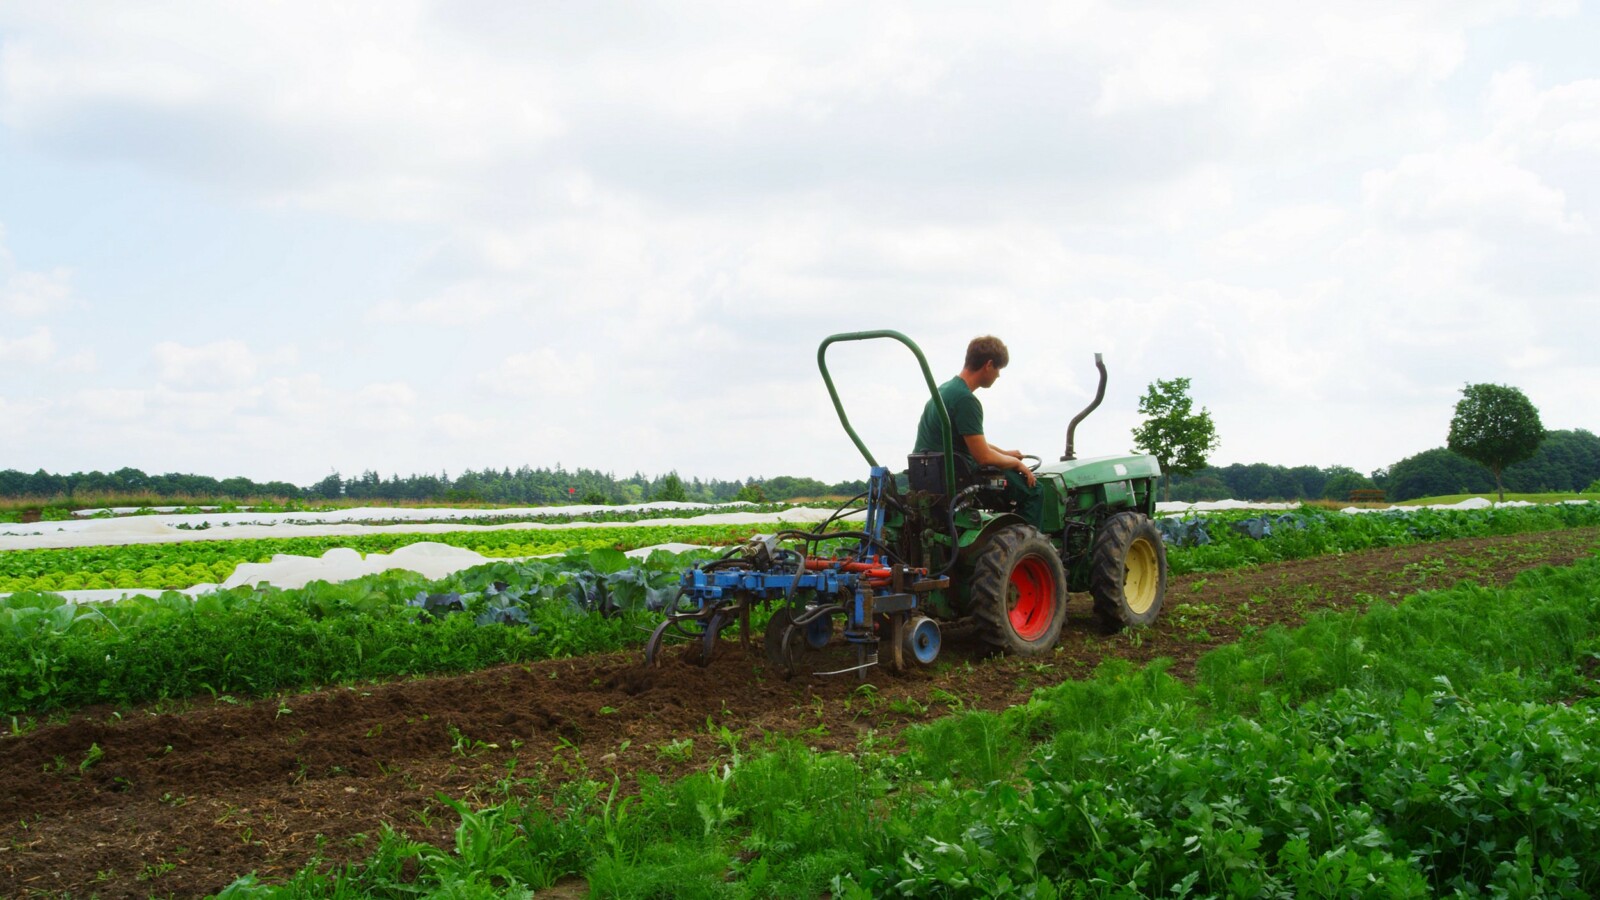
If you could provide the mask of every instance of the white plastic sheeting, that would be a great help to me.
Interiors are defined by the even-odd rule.
[[[439,534],[448,532],[693,525],[739,525],[769,523],[816,524],[829,518],[831,510],[798,507],[766,513],[743,511],[715,512],[687,518],[663,518],[626,522],[582,522],[560,523],[520,522],[492,525],[476,525],[464,522],[416,524],[364,525],[347,522],[307,523],[285,520],[275,524],[240,522],[225,526],[217,523],[220,514],[138,516],[73,522],[0,525],[0,550],[39,549],[216,540],[345,536],[369,534]],[[518,510],[432,510],[436,512],[469,513],[477,516],[523,514]],[[691,506],[686,504],[653,504],[654,508]],[[362,510],[343,510],[348,515]],[[564,511],[581,507],[560,507]]]
[[[473,551],[433,542],[422,542],[401,547],[389,554],[369,554],[364,558],[356,551],[345,548],[331,549],[318,558],[285,554],[275,555],[269,563],[243,563],[220,585],[207,583],[177,591],[194,597],[219,589],[266,584],[285,589],[300,588],[317,579],[336,583],[395,569],[409,569],[432,579],[444,578],[459,571],[490,562],[514,560],[505,558],[487,558]],[[112,602],[130,596],[158,596],[166,591],[153,588],[76,590],[52,592],[74,603]],[[642,558],[658,550],[677,553],[706,548],[685,543],[669,543],[627,551],[627,557]]]

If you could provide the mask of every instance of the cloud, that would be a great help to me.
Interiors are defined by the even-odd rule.
[[[27,336],[9,339],[0,334],[0,363],[40,365],[50,361],[55,355],[56,345],[49,328],[39,327]]]
[[[20,270],[6,244],[6,229],[0,224],[0,312],[22,317],[44,317],[70,308],[75,302],[71,288],[71,271],[64,267],[57,267],[47,272]]]
[[[148,391],[137,389],[90,389],[80,391],[72,398],[75,413],[100,422],[125,422],[139,420],[148,414]]]
[[[578,348],[541,348],[530,352],[508,355],[493,368],[477,375],[477,383],[488,392],[501,395],[524,397],[538,397],[564,400],[581,396],[595,387],[596,369],[595,359],[590,353]]]
[[[1363,179],[1363,191],[1367,207],[1403,224],[1430,227],[1506,227],[1527,226],[1568,233],[1588,231],[1585,220],[1568,212],[1565,194],[1547,185],[1534,173],[1482,146],[1405,156],[1393,169],[1368,173]]]
[[[171,341],[160,342],[151,350],[157,366],[158,377],[161,381],[179,388],[219,385],[236,385],[246,383],[255,377],[260,367],[256,354],[240,340],[229,339],[196,346],[187,346]]]
[[[1584,78],[1542,89],[1538,87],[1534,71],[1528,65],[1516,65],[1496,74],[1491,81],[1486,100],[1487,111],[1494,121],[1494,141],[1519,156],[1542,158],[1566,155],[1591,155],[1600,151],[1600,78]]]
[[[515,309],[519,296],[525,296],[528,289],[518,284],[507,285],[484,279],[472,280],[451,285],[431,296],[411,303],[386,301],[368,309],[367,320],[383,324],[451,327],[480,324]]]

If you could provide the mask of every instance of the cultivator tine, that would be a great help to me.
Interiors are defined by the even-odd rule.
[[[858,659],[861,660],[857,665],[835,670],[812,673],[817,676],[832,676],[860,672],[864,678],[865,670],[878,664],[878,655],[875,651],[867,655],[864,650],[858,649]]]

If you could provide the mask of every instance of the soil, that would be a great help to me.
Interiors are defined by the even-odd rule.
[[[1169,672],[1186,680],[1205,651],[1271,625],[1293,626],[1318,611],[1357,607],[1459,582],[1502,585],[1527,568],[1569,564],[1600,549],[1600,528],[1397,547],[1170,580],[1163,616],[1149,629],[1109,635],[1096,626],[1087,595],[1073,595],[1066,627],[1055,654],[1033,659],[993,656],[968,628],[951,627],[938,665],[900,675],[874,668],[868,676],[877,702],[866,702],[857,677],[785,681],[756,652],[747,656],[734,642],[704,669],[672,658],[661,669],[644,669],[637,654],[615,654],[505,666],[469,674],[336,688],[251,701],[223,698],[129,709],[93,708],[0,738],[0,896],[190,897],[214,893],[244,873],[282,880],[319,855],[328,865],[364,859],[383,826],[447,847],[457,820],[436,794],[487,806],[502,797],[495,785],[510,774],[538,778],[548,791],[569,778],[620,779],[625,791],[639,774],[680,776],[726,759],[731,739],[749,747],[770,732],[796,737],[820,749],[853,750],[868,733],[878,747],[891,745],[902,728],[962,708],[999,709],[1023,701],[1035,688],[1086,675],[1104,659],[1173,660]]]

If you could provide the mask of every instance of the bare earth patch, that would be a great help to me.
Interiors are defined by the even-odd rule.
[[[674,663],[647,671],[633,653],[501,667],[470,674],[340,688],[245,702],[217,700],[123,710],[96,708],[0,741],[0,896],[188,897],[213,893],[247,871],[269,880],[290,875],[319,853],[331,863],[364,859],[384,823],[410,836],[448,846],[456,821],[436,793],[484,804],[496,802],[492,787],[509,774],[540,777],[548,789],[570,778],[620,779],[626,791],[641,772],[673,778],[728,755],[725,728],[747,747],[769,732],[797,737],[818,748],[852,750],[869,732],[881,746],[904,727],[958,708],[998,709],[1023,701],[1036,688],[1084,676],[1105,659],[1173,659],[1172,673],[1186,679],[1205,651],[1271,625],[1295,625],[1317,611],[1358,607],[1464,581],[1499,586],[1530,567],[1569,564],[1600,549],[1600,529],[1592,528],[1391,548],[1170,580],[1166,610],[1156,625],[1135,635],[1107,635],[1095,628],[1086,596],[1074,596],[1066,631],[1055,655],[1037,659],[994,657],[961,628],[950,628],[940,666],[903,675],[874,671],[871,699],[853,676],[803,683],[776,678],[760,658],[727,651],[706,668]]]

